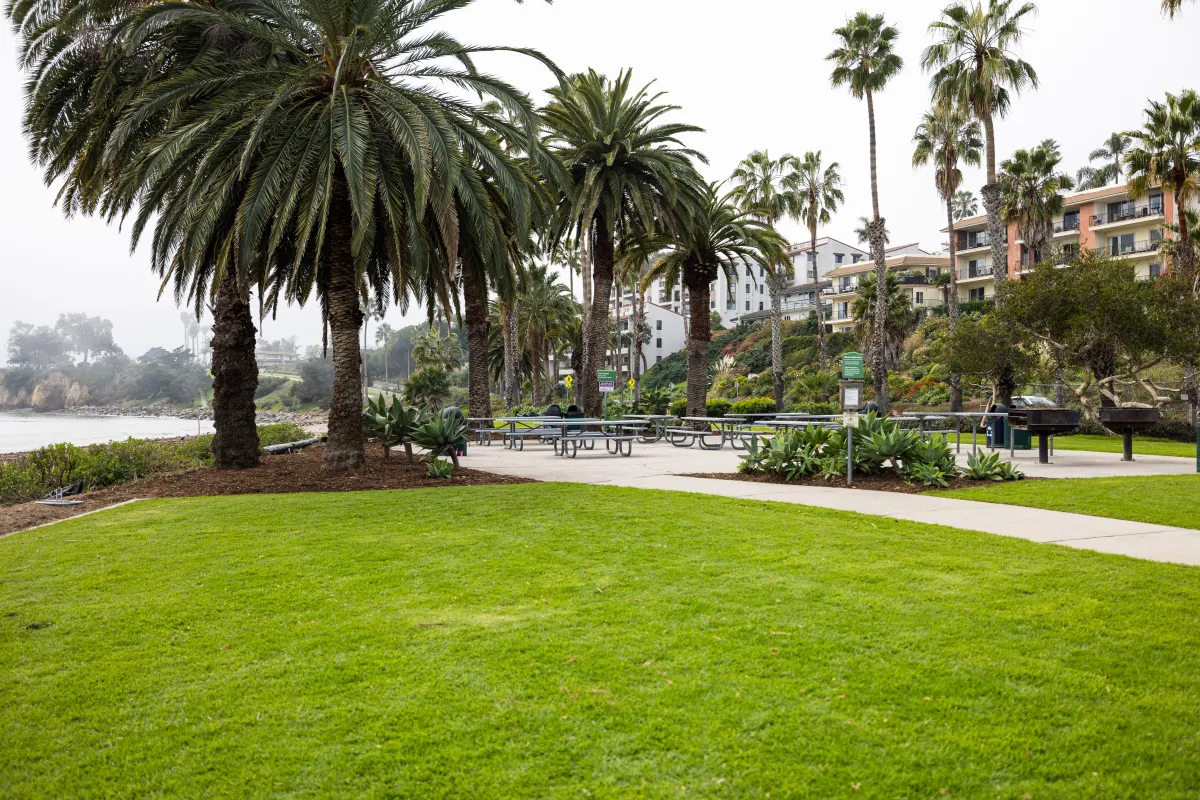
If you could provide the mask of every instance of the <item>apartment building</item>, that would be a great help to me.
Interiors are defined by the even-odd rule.
[[[1174,197],[1160,189],[1153,189],[1145,196],[1134,201],[1125,185],[1115,185],[1068,195],[1064,199],[1064,212],[1054,223],[1054,232],[1051,243],[1062,249],[1064,259],[1087,249],[1127,258],[1134,263],[1139,278],[1155,277],[1163,272],[1163,259],[1159,250],[1166,232],[1164,225],[1175,221]],[[955,238],[960,300],[992,299],[994,270],[985,216],[977,216],[955,223]],[[1031,266],[1031,255],[1012,222],[1006,229],[1007,263],[1001,266],[1010,278],[1016,278]]]
[[[865,250],[829,237],[817,239],[815,253],[810,243],[792,245],[787,254],[793,265],[793,275],[784,293],[785,305],[790,304],[789,318],[806,316],[816,302],[816,291],[828,272],[841,266],[857,263],[869,257]],[[732,281],[722,271],[710,286],[710,310],[720,314],[723,327],[731,327],[742,321],[749,321],[769,315],[770,301],[764,268],[742,263],[736,268]],[[650,300],[679,314],[687,315],[689,311],[686,289],[678,285],[669,293],[660,279],[650,289]],[[625,292],[622,303],[632,302],[632,292]],[[815,261],[817,285],[812,282]],[[805,301],[812,305],[803,308]]]
[[[889,249],[886,261],[887,270],[898,275],[903,292],[908,295],[913,308],[929,313],[945,303],[944,291],[936,285],[937,278],[951,268],[949,256],[928,254],[913,243]],[[875,265],[869,261],[861,261],[856,264],[847,265],[830,271],[827,276],[832,284],[827,296],[832,306],[832,313],[829,319],[829,328],[834,332],[852,331],[855,325],[852,308],[857,296],[858,284],[863,275],[873,272]]]

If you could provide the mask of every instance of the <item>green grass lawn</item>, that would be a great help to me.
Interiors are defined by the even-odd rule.
[[[1071,451],[1087,451],[1113,453],[1123,453],[1122,437],[1078,434],[1076,435],[1054,437],[1054,443],[1056,450]],[[1163,439],[1134,436],[1134,455],[1168,456],[1194,459],[1196,455],[1196,444]],[[972,434],[968,431],[961,436],[963,448],[970,446]],[[977,433],[976,437],[981,448],[986,442],[986,435]],[[955,438],[952,433],[948,438],[951,445],[955,445]],[[1037,448],[1037,438],[1033,437],[1033,449]]]
[[[942,496],[989,502],[1027,506],[1180,527],[1200,529],[1200,474],[1158,476],[1074,479],[983,484],[977,487],[932,493]]]
[[[152,501],[0,539],[0,797],[710,798],[1195,798],[1200,775],[1200,570],[999,537],[790,505],[603,487],[540,484],[504,487]]]

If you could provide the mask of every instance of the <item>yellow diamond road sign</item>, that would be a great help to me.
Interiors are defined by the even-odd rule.
[[[573,376],[568,375],[564,379],[564,383],[567,388],[570,388],[573,384]]]
[[[627,382],[627,385],[630,390],[634,389],[636,384],[634,379],[630,378]]]

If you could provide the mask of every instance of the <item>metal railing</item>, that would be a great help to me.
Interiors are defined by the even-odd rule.
[[[1130,206],[1124,207],[1114,212],[1108,212],[1091,216],[1091,226],[1110,224],[1123,221],[1164,215],[1164,206],[1160,203],[1141,206]]]
[[[1073,220],[1061,222],[1054,225],[1054,232],[1055,234],[1080,230],[1080,221],[1077,215]]]
[[[972,249],[984,247],[990,247],[992,243],[990,235],[985,232],[979,232],[977,233],[969,233],[960,237],[959,242],[959,249]],[[1008,239],[1007,234],[1002,237],[1001,243],[1006,244]]]
[[[1122,245],[1116,242],[1095,248],[1096,252],[1116,256],[1128,255],[1156,251],[1162,246],[1163,239],[1149,239],[1147,240],[1136,241],[1127,245]]]
[[[958,270],[958,279],[964,279],[991,276],[994,271],[991,266],[982,266],[978,267]]]

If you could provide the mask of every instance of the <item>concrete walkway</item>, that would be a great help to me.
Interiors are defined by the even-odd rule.
[[[735,498],[786,502],[947,526],[1159,561],[1200,565],[1200,531],[1031,508],[920,495],[818,486],[791,486],[687,477],[684,473],[722,473],[735,471],[740,458],[728,448],[715,452],[689,448],[677,448],[662,442],[651,445],[634,445],[633,457],[621,458],[598,451],[581,451],[576,459],[556,458],[548,445],[527,445],[523,452],[508,451],[498,443],[488,447],[472,445],[463,465],[491,472],[554,481],[691,492]],[[1116,454],[1058,451],[1052,465],[1031,464],[1018,453],[1018,464],[1026,474],[1049,477],[1102,477],[1128,475],[1182,474],[1195,471],[1190,459],[1140,456],[1134,463],[1121,462]]]

